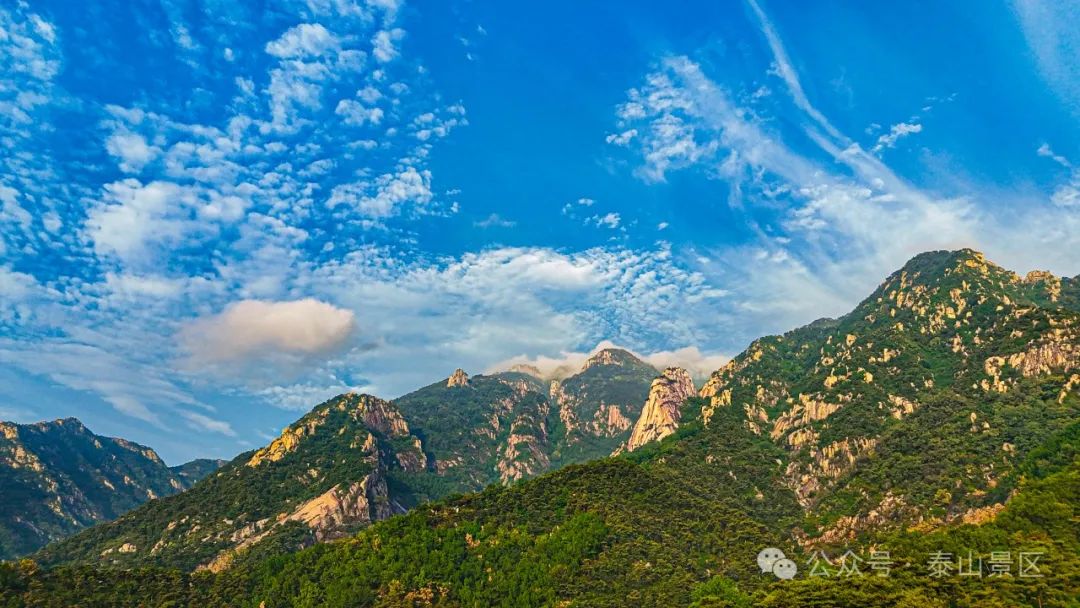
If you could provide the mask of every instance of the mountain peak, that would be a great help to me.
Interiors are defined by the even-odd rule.
[[[461,368],[457,368],[451,376],[447,380],[447,387],[467,386],[469,382],[469,377]]]
[[[581,371],[584,371],[595,366],[618,366],[639,365],[643,363],[640,360],[629,352],[623,349],[615,348],[606,348],[597,352],[587,359]]]

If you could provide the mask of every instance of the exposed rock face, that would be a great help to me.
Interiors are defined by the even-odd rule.
[[[618,405],[601,403],[596,412],[592,426],[594,435],[614,436],[631,428],[632,421],[624,415]]]
[[[685,400],[695,394],[695,388],[691,376],[685,369],[669,367],[652,383],[648,399],[625,447],[626,451],[632,451],[649,442],[661,439],[672,434],[677,430],[680,417],[680,409]]]
[[[247,525],[231,534],[230,539],[233,545],[223,550],[206,563],[200,565],[198,569],[219,572],[229,567],[237,557],[254,545],[270,536],[289,521],[303,523],[311,532],[316,541],[325,541],[343,537],[360,527],[392,516],[395,512],[387,487],[384,472],[373,459],[368,459],[377,466],[373,471],[358,481],[340,483],[318,496],[300,504],[291,512],[278,514],[275,518],[266,518]],[[118,552],[125,552],[122,546]]]
[[[469,381],[469,377],[462,369],[458,368],[454,372],[447,380],[447,387],[463,387],[468,385]]]
[[[283,521],[298,521],[307,525],[315,534],[317,540],[324,540],[336,537],[349,528],[387,518],[393,514],[385,480],[381,470],[377,469],[361,480],[348,484],[339,484],[323,494],[302,504],[294,511],[285,517]]]
[[[830,403],[817,399],[810,395],[800,394],[798,401],[793,407],[775,420],[770,436],[774,439],[778,439],[793,429],[805,426],[813,422],[825,419],[840,409],[841,405],[837,403]]]
[[[410,430],[408,425],[397,408],[389,402],[379,398],[368,395],[360,395],[355,398],[357,402],[354,411],[366,428],[393,438],[406,437],[410,435]],[[342,405],[346,407],[353,404],[346,402]]]
[[[547,469],[550,465],[549,456],[545,453],[543,444],[546,437],[539,437],[530,433],[520,433],[514,424],[496,465],[501,483],[508,483],[535,475]]]
[[[0,422],[0,531],[0,559],[9,559],[29,553],[43,545],[87,526],[112,519],[152,498],[173,494],[188,487],[215,468],[216,464],[210,461],[191,467],[181,466],[171,470],[152,449],[126,440],[97,436],[75,418],[24,425]]]
[[[582,369],[584,371],[592,367],[600,365],[620,366],[630,363],[629,359],[635,359],[630,354],[623,350],[619,349],[604,349],[596,353],[586,360]]]
[[[250,467],[255,467],[267,462],[277,462],[296,450],[305,436],[313,435],[326,416],[310,419],[305,424],[295,424],[285,429],[280,436],[269,445],[258,450],[246,464]]]

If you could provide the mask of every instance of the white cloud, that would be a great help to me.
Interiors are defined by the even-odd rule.
[[[697,346],[688,346],[672,350],[660,351],[647,354],[640,356],[648,363],[659,369],[663,369],[667,367],[681,367],[687,370],[699,384],[724,365],[730,360],[730,356],[719,354],[705,354],[700,351]]]
[[[595,215],[590,218],[589,221],[599,227],[606,227],[610,229],[614,229],[619,227],[621,220],[620,214],[615,212],[610,212],[604,215]]]
[[[1057,188],[1051,196],[1051,200],[1054,205],[1065,208],[1080,208],[1080,177],[1074,176],[1072,181]]]
[[[334,208],[340,205],[349,205],[365,218],[380,219],[399,214],[403,205],[410,203],[417,208],[422,208],[434,198],[431,189],[431,172],[427,170],[419,170],[409,165],[394,173],[384,174],[373,180],[340,185],[334,188],[327,202],[328,207]]]
[[[1080,80],[1076,77],[1080,66],[1080,36],[1075,25],[1080,19],[1080,3],[1076,0],[1014,0],[1013,6],[1029,46],[1035,57],[1037,67],[1045,79],[1070,108],[1074,115],[1080,116]]]
[[[270,70],[270,83],[267,89],[272,120],[264,129],[291,134],[307,124],[301,113],[321,110],[324,89],[328,83],[334,83],[351,74],[358,74],[366,61],[366,53],[358,49],[348,47],[345,41],[352,42],[352,37],[340,38],[321,24],[301,24],[290,29],[264,47],[267,53],[278,58],[277,67]],[[347,26],[348,21],[343,19],[342,26]]]
[[[203,431],[208,431],[221,434],[230,437],[238,436],[229,423],[224,421],[215,419],[199,413],[186,410],[182,410],[178,413],[186,419],[191,427],[196,430]]]
[[[4,9],[0,10],[0,30],[3,34],[3,44],[0,44],[0,58],[5,66],[4,79],[13,78],[27,78],[35,82],[33,86],[51,81],[61,69],[58,55],[56,30],[53,25],[36,14],[23,12],[24,6],[14,12]],[[24,97],[22,101],[37,104],[33,100]],[[13,92],[5,87],[4,93]],[[23,105],[22,110],[32,109]]]
[[[561,210],[561,214],[571,217],[577,217],[575,212],[578,207],[588,208],[594,205],[596,201],[594,199],[586,197],[581,197],[575,201],[564,205]]]
[[[337,50],[340,45],[338,39],[321,24],[304,23],[289,29],[277,39],[270,42],[266,45],[265,50],[268,54],[284,59],[311,57],[319,57]]]
[[[325,357],[341,348],[355,331],[356,323],[353,312],[310,298],[295,301],[275,302],[244,300],[229,305],[219,314],[201,318],[187,324],[179,334],[180,343],[190,355],[193,364],[204,366],[269,359],[282,355],[304,359]]]
[[[340,101],[335,110],[336,114],[343,117],[345,124],[356,126],[361,126],[365,124],[378,125],[382,120],[384,113],[382,109],[377,107],[369,108],[354,100],[345,99]]]
[[[148,243],[165,244],[177,240],[186,230],[184,221],[177,218],[170,212],[191,204],[190,195],[185,189],[171,182],[156,181],[145,185],[133,178],[106,185],[105,197],[89,211],[86,226],[89,238],[93,241],[95,250],[103,254],[111,254],[128,261],[134,261],[144,254]]]
[[[1080,208],[1080,169],[1074,167],[1068,158],[1055,153],[1047,143],[1043,143],[1037,150],[1038,155],[1052,160],[1063,167],[1071,170],[1068,180],[1056,187],[1050,199],[1053,204],[1060,208]]]
[[[645,76],[645,85],[628,92],[628,101],[615,110],[621,126],[638,128],[636,140],[642,161],[638,174],[645,182],[660,181],[668,171],[694,167],[729,184],[729,203],[736,210],[752,206],[745,219],[759,237],[751,244],[708,249],[696,269],[708,278],[708,282],[728,291],[728,306],[714,318],[714,331],[727,335],[729,344],[765,333],[786,330],[821,316],[844,314],[883,278],[915,254],[931,249],[978,248],[1000,263],[1019,270],[1048,266],[1076,271],[1080,239],[1067,228],[1080,222],[1069,206],[1075,199],[1068,183],[1042,201],[1019,201],[1011,207],[998,206],[991,212],[976,191],[969,197],[945,197],[923,191],[902,179],[876,157],[861,149],[840,132],[833,139],[820,134],[821,125],[829,124],[823,115],[806,112],[810,119],[802,131],[818,149],[798,152],[787,146],[770,117],[761,117],[735,103],[731,91],[706,76],[701,67],[682,56],[663,60],[658,70]],[[797,86],[797,76],[789,70],[784,81]],[[716,149],[707,149],[697,142],[714,142]],[[897,131],[914,131],[911,124]]]
[[[890,131],[880,136],[872,150],[875,153],[879,152],[885,148],[893,148],[898,140],[909,135],[922,132],[922,125],[917,123],[899,123],[891,126]]]
[[[638,133],[636,129],[629,129],[619,133],[609,134],[605,139],[606,143],[612,144],[618,146],[627,146],[633,138],[637,136]]]
[[[14,189],[6,186],[0,185],[0,225],[7,223],[12,223],[21,225],[24,229],[29,228],[32,223],[32,215],[22,207],[18,202],[20,193]]]
[[[120,160],[120,170],[129,173],[138,173],[162,151],[158,148],[149,145],[144,137],[138,134],[126,132],[118,132],[110,136],[106,142],[107,151],[112,155]]]
[[[55,338],[44,339],[29,343],[0,337],[0,362],[18,367],[31,373],[46,377],[59,384],[78,391],[85,391],[99,396],[122,414],[162,427],[163,423],[159,411],[152,410],[151,406],[168,407],[176,404],[199,405],[192,397],[165,377],[163,372],[136,359],[124,358],[121,353],[77,341],[65,341]]]
[[[174,298],[181,294],[187,285],[187,281],[158,275],[139,275],[128,273],[120,274],[109,272],[105,278],[105,287],[110,293],[125,297],[137,298],[142,297],[149,297],[161,299]]]
[[[783,80],[795,104],[809,116],[831,136],[837,140],[846,140],[817,109],[811,104],[802,87],[795,70],[783,46],[775,27],[761,8],[756,0],[746,0],[761,25],[762,31],[773,54],[776,74]]]
[[[662,231],[669,227],[669,223],[667,222],[660,222],[657,226],[657,231]]]
[[[391,252],[375,249],[352,253],[340,261],[317,268],[312,279],[327,299],[363,313],[372,346],[350,354],[345,365],[351,370],[362,370],[372,389],[389,397],[450,373],[454,367],[483,370],[493,362],[524,353],[553,355],[607,338],[646,350],[650,344],[674,342],[688,344],[703,331],[701,311],[715,310],[722,296],[704,284],[703,277],[680,267],[665,248],[649,252],[597,249],[580,252],[559,252],[544,248],[497,248],[437,262],[405,264],[394,258]]]
[[[405,31],[399,28],[395,28],[390,30],[379,30],[371,40],[372,46],[372,55],[380,62],[385,63],[389,62],[398,57],[400,53],[396,45],[404,37]]]
[[[1037,154],[1041,157],[1049,158],[1066,168],[1071,168],[1072,166],[1071,162],[1065,157],[1054,152],[1052,148],[1045,141],[1037,150]]]
[[[38,288],[38,283],[31,275],[14,271],[10,267],[0,266],[0,294],[4,294],[0,301],[0,315],[4,314],[2,309],[14,305],[20,302]]]
[[[488,228],[492,227],[509,228],[516,226],[516,222],[504,219],[498,213],[493,213],[483,220],[474,222],[473,225],[480,228]]]
[[[315,405],[323,402],[335,396],[351,391],[366,392],[364,387],[353,387],[342,384],[332,384],[324,386],[319,386],[308,383],[300,383],[289,385],[277,385],[260,390],[257,394],[277,407],[288,410],[304,412],[309,411]]]
[[[439,139],[467,123],[461,103],[443,103],[423,65],[399,60],[405,33],[394,25],[401,4],[393,0],[316,0],[279,6],[273,21],[285,25],[251,47],[250,31],[213,14],[194,27],[168,6],[164,44],[183,52],[199,81],[220,76],[229,87],[223,96],[196,88],[188,105],[136,90],[132,108],[70,102],[52,81],[66,66],[61,55],[65,33],[32,13],[29,4],[0,8],[0,64],[11,69],[0,69],[0,126],[9,153],[0,159],[0,337],[0,366],[17,376],[36,377],[63,394],[84,393],[83,405],[101,399],[126,416],[171,428],[192,424],[215,433],[245,435],[235,418],[246,404],[286,398],[270,391],[301,372],[310,386],[339,388],[362,382],[338,379],[370,373],[365,353],[380,342],[356,330],[312,353],[293,340],[266,338],[271,329],[252,321],[248,328],[264,337],[238,338],[228,345],[205,334],[198,345],[178,339],[219,324],[242,326],[227,304],[250,299],[280,304],[311,299],[332,302],[335,285],[315,285],[319,267],[371,242],[393,243],[403,250],[382,252],[384,269],[419,252],[407,223],[421,215],[438,216],[427,159]],[[54,146],[53,105],[102,135],[94,164],[53,167],[48,151]],[[401,340],[413,348],[412,329],[398,326],[393,306],[380,311],[379,339]],[[407,351],[391,345],[393,369],[410,379],[381,382],[398,388],[415,386],[418,375],[409,369]],[[439,275],[447,260],[428,260],[409,269],[408,276]],[[222,395],[224,415],[209,414],[193,395]],[[362,320],[365,307],[355,303],[335,313]],[[46,246],[53,260],[76,260],[78,264],[36,262]],[[467,310],[441,317],[447,323],[470,318]],[[129,176],[116,180],[106,166],[114,163]],[[204,124],[183,122],[179,116],[209,116]],[[264,358],[249,345],[267,339]],[[425,291],[409,292],[421,308]],[[431,314],[417,309],[418,326]],[[266,63],[262,74],[243,71]],[[380,230],[359,230],[378,221]],[[213,64],[229,73],[209,73]],[[200,315],[188,328],[182,321]]]

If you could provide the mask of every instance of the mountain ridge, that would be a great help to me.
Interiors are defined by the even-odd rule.
[[[232,587],[247,606],[491,603],[514,594],[526,605],[1067,605],[1076,576],[1052,570],[1044,587],[1023,587],[1020,581],[985,587],[937,583],[902,574],[902,584],[880,580],[877,595],[867,596],[857,581],[796,581],[788,584],[760,574],[753,557],[764,546],[779,547],[800,564],[819,551],[867,550],[894,542],[901,562],[913,569],[917,551],[936,538],[958,551],[971,538],[980,552],[1041,549],[1064,568],[1079,568],[1080,541],[1054,521],[1074,522],[1080,505],[1080,314],[1070,299],[1071,281],[1036,272],[1021,277],[988,261],[976,251],[929,252],[916,257],[892,274],[846,315],[759,339],[721,368],[675,411],[671,402],[637,415],[661,422],[665,435],[614,457],[572,464],[505,487],[435,501],[389,521],[377,522],[340,543],[323,544],[266,561],[256,554],[234,564],[234,568],[192,586],[193,592]],[[609,413],[619,391],[602,391],[625,370],[617,366],[592,365],[575,381],[550,383],[546,401],[542,381],[520,374],[469,377],[467,391],[443,381],[417,391],[438,401],[443,395],[476,395],[487,387],[521,397],[503,403],[497,428],[527,430],[537,443],[586,431],[605,441],[616,439],[607,432],[624,424]],[[451,403],[409,431],[435,438],[431,423],[461,410]],[[740,598],[737,603],[704,603],[714,592]],[[492,455],[508,444],[494,432]],[[596,429],[587,424],[600,419],[619,423]]]
[[[91,525],[112,519],[148,500],[178,492],[192,485],[213,467],[213,461],[186,463],[170,469],[152,448],[123,439],[96,435],[75,417],[25,424],[0,422],[0,483],[5,489],[5,500],[0,502],[0,558],[10,558],[32,551],[49,542]]]
[[[238,559],[268,546],[295,548],[348,535],[369,524],[449,494],[479,490],[491,484],[508,484],[540,474],[564,464],[606,455],[625,442],[644,405],[656,370],[624,350],[606,349],[595,354],[577,373],[562,381],[545,382],[523,372],[507,372],[470,376],[458,368],[448,377],[391,401],[367,394],[345,393],[318,405],[264,447],[240,455],[186,493],[149,504],[114,521],[41,550],[37,557],[47,564],[67,561],[66,554],[77,550],[80,562],[121,564],[156,563],[221,571]]]

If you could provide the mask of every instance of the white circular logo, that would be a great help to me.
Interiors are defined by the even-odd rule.
[[[757,557],[757,561],[762,573],[772,572],[773,567],[776,562],[786,557],[784,553],[780,549],[769,547],[760,551]]]
[[[797,572],[797,566],[795,562],[789,559],[785,558],[776,561],[773,566],[772,573],[780,579],[787,580],[793,579]]]

